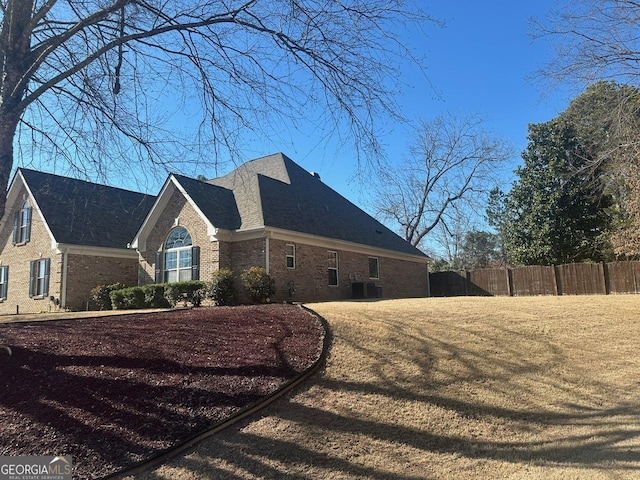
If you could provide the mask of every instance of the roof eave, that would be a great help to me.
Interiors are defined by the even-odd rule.
[[[310,245],[331,248],[342,249],[370,255],[375,255],[427,264],[433,260],[425,254],[414,254],[348,241],[293,231],[272,227],[264,227],[263,229],[266,235],[269,235],[272,239],[288,241],[297,241]]]

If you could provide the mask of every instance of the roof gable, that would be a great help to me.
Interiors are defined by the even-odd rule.
[[[154,202],[156,197],[126,190],[27,169],[18,169],[30,192],[56,242],[65,244],[113,248],[126,248]]]
[[[234,196],[233,191],[225,188],[202,181],[174,174],[174,177],[193,201],[198,207],[202,213],[216,228],[230,230],[238,230],[241,226],[241,219]]]

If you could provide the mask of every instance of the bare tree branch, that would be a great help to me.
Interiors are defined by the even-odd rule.
[[[189,158],[187,148],[199,155],[203,148],[226,149],[231,155],[242,129],[252,129],[266,136],[277,134],[277,127],[268,130],[277,118],[309,118],[312,111],[325,128],[345,132],[357,147],[373,152],[380,150],[374,120],[383,113],[390,118],[402,118],[392,99],[398,84],[397,66],[417,58],[396,37],[404,26],[437,24],[412,0],[189,0],[174,2],[159,0],[8,0],[0,2],[0,185],[5,186],[13,164],[13,139],[29,138],[17,130],[33,128],[43,141],[74,138],[70,148],[103,160],[102,171],[109,171],[117,162],[110,152],[142,153],[142,157],[153,157],[157,164],[165,161],[157,156],[171,153],[173,158]],[[158,123],[158,105],[170,92],[173,108],[199,100],[201,118],[192,122],[194,130],[165,135]],[[173,135],[177,140],[172,151],[165,140]],[[49,128],[64,130],[68,135],[48,132]],[[206,143],[195,146],[195,138]],[[48,125],[38,123],[47,118]]]
[[[417,142],[411,150],[409,158],[393,168],[385,167],[378,170],[375,207],[380,217],[398,224],[406,240],[417,246],[422,244],[429,233],[441,224],[446,230],[449,216],[459,216],[460,211],[470,212],[478,200],[478,196],[487,193],[495,183],[501,164],[511,157],[511,150],[504,142],[485,131],[481,120],[473,116],[458,118],[446,116],[421,124],[417,132]]]

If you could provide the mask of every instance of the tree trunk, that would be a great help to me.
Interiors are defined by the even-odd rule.
[[[9,0],[4,9],[4,16],[0,33],[0,184],[0,218],[4,212],[6,200],[6,192],[13,163],[13,142],[24,107],[20,105],[27,88],[29,78],[28,74],[31,54],[31,21],[34,4],[34,0]]]
[[[13,142],[19,120],[19,116],[12,113],[5,113],[5,108],[0,108],[0,193],[0,219],[4,213],[6,200],[6,193],[11,172],[13,165]]]

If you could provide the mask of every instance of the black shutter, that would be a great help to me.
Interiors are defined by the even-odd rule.
[[[30,271],[29,292],[29,296],[30,298],[34,297],[35,277],[35,270],[37,263],[36,261],[31,261],[30,264]]]
[[[45,272],[43,289],[42,296],[47,296],[49,293],[49,289],[50,267],[50,258],[47,258],[43,260],[45,263]]]
[[[191,279],[194,280],[199,280],[199,274],[200,252],[200,247],[196,246],[192,246],[192,274]]]
[[[162,263],[163,257],[163,253],[161,250],[160,252],[156,252],[155,257],[155,283],[158,284],[164,283],[163,272],[163,267]]]
[[[13,237],[13,241],[12,239],[13,245],[18,244],[19,228],[20,212],[18,211],[19,212],[15,212],[14,216]]]

